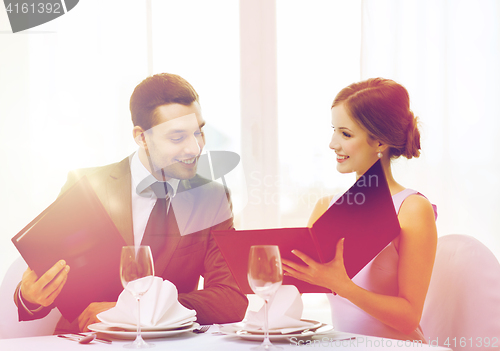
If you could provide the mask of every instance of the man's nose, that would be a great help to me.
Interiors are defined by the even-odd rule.
[[[196,156],[200,154],[202,149],[204,146],[204,144],[202,140],[193,135],[193,136],[189,138],[186,142],[185,149],[185,153],[194,156]]]

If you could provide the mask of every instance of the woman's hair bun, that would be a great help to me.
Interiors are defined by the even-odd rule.
[[[418,126],[418,117],[415,117],[411,109],[409,112],[411,120],[408,126],[406,147],[404,152],[402,155],[408,159],[410,159],[413,157],[420,157],[420,134]]]
[[[372,78],[352,84],[340,91],[335,98],[332,107],[343,104],[351,117],[361,125],[375,139],[389,146],[389,154],[391,158],[397,158],[403,156],[409,159],[420,155],[420,133],[418,127],[418,119],[410,109],[409,94],[403,86],[390,79],[378,78]]]

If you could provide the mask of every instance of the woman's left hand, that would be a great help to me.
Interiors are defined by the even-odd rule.
[[[104,312],[116,306],[116,302],[95,302],[88,305],[87,307],[81,314],[78,318],[79,330],[82,332],[89,332],[88,326],[94,323],[97,323],[101,321],[97,317],[98,313]]]
[[[297,264],[289,260],[283,259],[283,264],[284,274],[312,284],[328,288],[333,292],[345,297],[345,292],[352,282],[348,276],[345,269],[343,257],[343,251],[344,239],[341,239],[337,244],[335,257],[332,261],[323,264],[315,261],[305,254],[297,250],[293,250],[292,253],[301,259],[306,265]]]

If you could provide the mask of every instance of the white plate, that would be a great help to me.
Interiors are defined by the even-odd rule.
[[[191,326],[196,319],[196,317],[191,317],[191,318],[172,324],[165,326],[160,326],[142,327],[142,331],[163,331],[182,328]],[[136,331],[137,327],[136,325],[124,324],[111,324],[102,322],[101,324],[108,327],[113,327],[121,329],[124,329],[128,331]]]
[[[293,337],[300,338],[304,338],[314,336],[314,335],[326,333],[332,331],[334,327],[326,324],[320,323],[321,326],[315,330],[309,330],[307,329],[301,332],[292,333],[286,334],[269,334],[270,340],[285,340]],[[241,328],[241,324],[237,323],[235,324],[225,325],[220,327],[219,330],[220,333],[228,335],[236,336],[246,340],[263,341],[263,334],[254,334],[247,331]]]
[[[311,320],[301,319],[301,321],[310,323],[313,325],[295,328],[287,328],[290,329],[296,329],[292,332],[294,333],[299,333],[307,329],[315,329],[319,328],[322,324],[321,322]],[[256,334],[263,335],[264,331],[261,329],[256,329],[246,328],[245,329],[243,321],[238,323],[234,323],[233,325],[240,330],[244,330],[252,334]],[[288,329],[286,328],[279,328],[279,330],[274,329],[270,329],[268,334],[282,334],[280,330],[283,329]],[[284,335],[289,334],[288,332]]]
[[[136,335],[136,331],[131,331],[115,328],[117,327],[110,327],[102,323],[96,323],[88,326],[88,330],[89,329],[93,331],[109,335],[119,339],[135,339]],[[143,338],[158,338],[167,337],[183,333],[189,332],[200,327],[199,323],[193,323],[191,326],[177,329],[162,330],[148,331],[142,331],[141,334]]]

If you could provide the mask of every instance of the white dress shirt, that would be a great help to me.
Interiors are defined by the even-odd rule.
[[[139,159],[138,152],[136,152],[132,157],[130,164],[131,170],[132,217],[133,223],[134,242],[136,246],[140,245],[146,228],[149,217],[156,202],[157,198],[156,196],[149,186],[150,185],[157,180],[146,168]],[[172,178],[166,182],[172,186],[173,192],[172,199],[177,191],[180,180]]]

